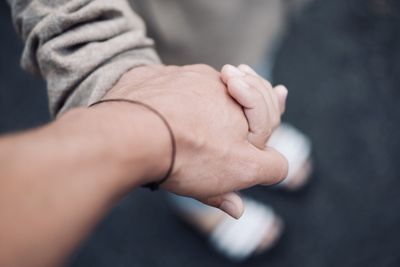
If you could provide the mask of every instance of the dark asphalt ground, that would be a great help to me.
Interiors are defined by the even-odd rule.
[[[276,80],[287,85],[291,91],[285,120],[296,125],[309,135],[314,143],[314,155],[316,167],[312,183],[300,193],[290,194],[264,188],[251,189],[248,193],[258,200],[271,204],[286,221],[286,232],[281,241],[273,250],[243,263],[244,266],[305,266],[309,267],[338,266],[400,266],[400,87],[400,12],[399,1],[363,0],[320,0],[315,2],[293,26],[280,52],[275,72]],[[162,193],[151,194],[143,190],[138,190],[119,204],[98,227],[96,231],[71,260],[70,267],[133,266],[236,266],[217,255],[207,246],[204,239],[178,220],[171,211]],[[21,71],[18,64],[22,46],[9,21],[9,12],[3,0],[0,4],[0,34],[1,38],[0,61],[0,132],[6,132],[22,129],[42,124],[48,120],[44,82]]]

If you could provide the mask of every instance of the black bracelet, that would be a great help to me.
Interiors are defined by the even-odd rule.
[[[173,170],[175,161],[176,153],[176,143],[174,135],[172,129],[169,124],[168,122],[162,114],[152,107],[144,103],[138,101],[126,99],[104,99],[106,100],[101,100],[90,105],[89,107],[92,107],[99,104],[109,102],[124,102],[133,104],[141,106],[149,110],[158,116],[166,126],[170,136],[172,148],[171,157],[171,162],[168,170],[167,171],[165,176],[160,181],[156,182],[149,183],[144,185],[143,186],[148,188],[153,191],[157,190],[161,184],[167,180],[171,174]]]

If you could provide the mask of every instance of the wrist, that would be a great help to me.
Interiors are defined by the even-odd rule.
[[[112,177],[106,178],[112,180],[119,190],[131,190],[135,187],[158,181],[164,177],[170,165],[171,159],[171,141],[169,135],[168,130],[160,118],[155,114],[143,107],[129,103],[119,102],[108,102],[86,109],[78,109],[65,115],[83,127],[76,127],[83,129],[83,135],[91,142],[87,144],[87,149],[92,149],[96,151],[97,160],[94,161],[99,169],[107,168],[106,173],[112,173]],[[95,149],[90,147],[95,145],[99,147]]]

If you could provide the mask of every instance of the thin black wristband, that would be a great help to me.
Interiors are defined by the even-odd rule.
[[[169,168],[166,173],[166,174],[160,181],[156,182],[154,182],[143,185],[143,187],[146,187],[153,191],[157,190],[163,182],[164,182],[168,179],[171,174],[173,170],[175,161],[176,153],[176,142],[172,129],[169,124],[168,122],[162,114],[158,111],[152,107],[144,103],[138,101],[126,99],[104,99],[106,100],[101,100],[90,105],[89,107],[92,107],[96,105],[108,102],[123,102],[130,103],[132,104],[141,106],[149,110],[158,116],[162,121],[165,125],[168,131],[170,136],[172,149],[171,154],[171,162]]]

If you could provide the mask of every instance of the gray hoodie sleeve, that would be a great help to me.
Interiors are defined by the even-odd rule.
[[[126,71],[137,66],[159,63],[159,59],[153,47],[153,41],[146,37],[144,22],[133,11],[127,0],[7,0],[11,7],[13,20],[16,29],[25,42],[24,50],[22,55],[21,64],[24,69],[43,77],[47,82],[50,110],[53,116],[70,108],[78,106],[85,106],[100,99],[118,80]]]

